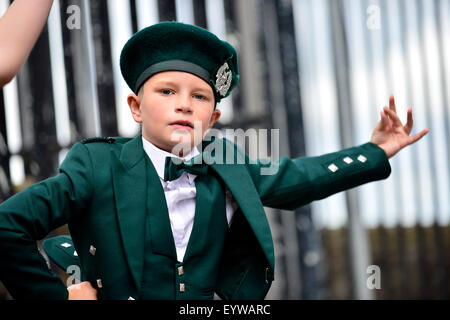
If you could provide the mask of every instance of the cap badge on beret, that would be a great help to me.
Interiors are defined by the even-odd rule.
[[[226,96],[227,93],[231,86],[232,80],[232,73],[229,68],[228,64],[225,62],[219,69],[217,72],[216,77],[216,82],[215,86],[217,91],[222,97]]]

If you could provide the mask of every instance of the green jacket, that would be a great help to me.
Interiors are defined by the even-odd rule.
[[[65,285],[49,268],[37,249],[35,241],[42,239],[52,230],[67,223],[86,279],[96,287],[95,274],[101,273],[105,279],[120,278],[116,286],[109,290],[120,292],[130,292],[129,296],[138,296],[142,279],[144,256],[145,195],[148,187],[145,182],[145,152],[142,146],[142,136],[132,138],[109,138],[87,139],[74,145],[61,165],[58,175],[35,184],[0,204],[0,279],[15,298],[42,299],[67,299],[68,294]],[[272,237],[263,206],[291,210],[341,191],[369,182],[386,178],[390,175],[391,168],[385,152],[374,144],[370,143],[317,157],[279,158],[277,174],[264,175],[260,172],[270,165],[260,160],[252,161],[234,144],[224,139],[224,157],[232,152],[246,161],[232,164],[211,163],[211,167],[219,175],[231,192],[238,205],[243,218],[232,223],[224,250],[216,292],[224,299],[263,299],[270,287],[274,273],[274,254]],[[92,242],[103,255],[92,254]]]

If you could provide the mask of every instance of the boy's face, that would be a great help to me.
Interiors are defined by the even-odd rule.
[[[128,95],[128,103],[135,121],[142,124],[142,134],[144,138],[163,150],[171,152],[177,144],[182,143],[188,150],[200,143],[206,132],[220,118],[220,110],[214,110],[214,95],[211,86],[200,78],[190,73],[178,71],[166,71],[154,75],[145,82],[138,95],[132,94]],[[176,123],[184,120],[191,126],[184,126]]]

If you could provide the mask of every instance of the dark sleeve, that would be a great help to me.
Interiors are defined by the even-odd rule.
[[[362,145],[315,157],[288,158],[283,156],[276,162],[264,163],[259,159],[254,163],[247,166],[264,206],[288,210],[292,210],[315,200],[319,200],[339,192],[370,182],[387,178],[391,172],[391,168],[385,152],[375,144],[369,142]]]
[[[44,180],[29,187],[0,204],[0,279],[15,299],[67,299],[68,293],[65,285],[61,282],[60,278],[49,269],[44,259],[38,251],[36,241],[44,238],[49,232],[66,223],[86,205],[92,193],[92,166],[88,151],[85,145],[78,143],[73,146],[60,168],[60,172],[57,176]]]

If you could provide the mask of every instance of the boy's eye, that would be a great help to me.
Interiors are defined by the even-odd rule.
[[[163,95],[170,95],[172,92],[172,90],[168,89],[162,89],[161,92]]]
[[[206,98],[206,97],[200,94],[196,94],[195,93],[194,98],[200,100],[205,100]]]

